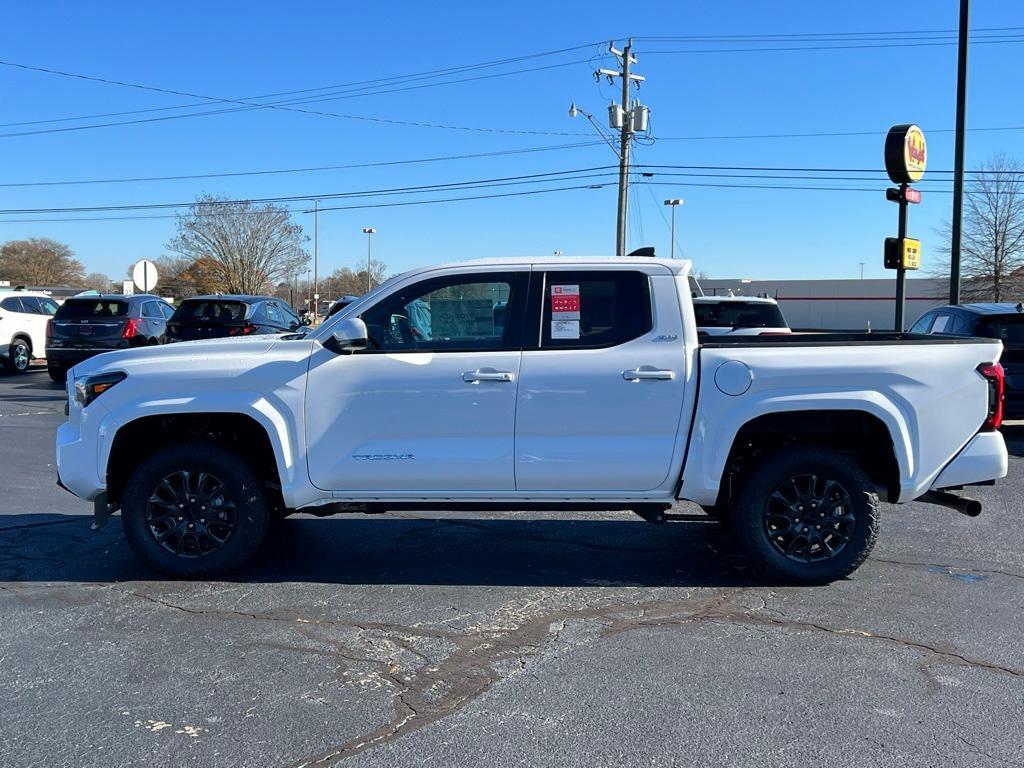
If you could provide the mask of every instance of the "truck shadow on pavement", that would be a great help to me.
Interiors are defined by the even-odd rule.
[[[482,519],[394,516],[321,519],[298,517],[274,525],[262,550],[245,569],[221,581],[262,583],[285,582],[372,584],[599,587],[606,586],[744,586],[764,583],[744,567],[743,559],[732,550],[725,527],[710,520],[654,525],[625,516],[621,519]],[[128,547],[116,517],[100,532],[89,531],[90,518],[77,516],[54,521],[52,516],[22,515],[0,530],[0,582],[75,582],[164,581],[168,578],[142,564]]]

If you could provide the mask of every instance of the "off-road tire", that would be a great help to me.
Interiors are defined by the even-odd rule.
[[[867,559],[876,541],[880,524],[879,500],[874,485],[856,461],[848,456],[817,446],[791,446],[779,450],[765,459],[740,480],[738,493],[730,510],[730,524],[740,545],[757,569],[771,579],[782,583],[806,585],[821,585],[849,576]],[[808,522],[807,528],[794,526],[790,520],[786,529],[772,528],[782,517],[779,513],[781,502],[773,494],[783,489],[792,479],[803,478],[798,484],[807,484],[809,476],[817,479],[820,489],[828,479],[839,486],[842,500],[830,511],[821,514],[820,509],[829,505],[818,500],[819,507],[812,511],[810,504],[790,505],[787,514],[808,515],[803,519],[796,517],[801,527]],[[794,529],[807,544],[801,549],[806,559],[814,557],[813,540],[817,536],[819,560],[799,560],[797,552],[787,556],[782,550],[786,541],[791,542]],[[825,534],[838,551],[829,556],[823,538]]]
[[[229,449],[207,441],[182,441],[161,449],[141,462],[131,474],[123,490],[121,516],[125,536],[136,553],[158,569],[176,576],[193,578],[227,573],[240,567],[257,551],[266,536],[271,516],[262,483],[249,464]],[[193,480],[203,473],[219,481],[223,490],[221,503],[233,505],[232,528],[215,550],[207,552],[192,551],[176,554],[157,541],[157,534],[151,526],[154,513],[164,514],[167,504],[154,502],[162,481],[169,477],[181,477],[175,473],[187,473]],[[186,526],[191,516],[207,515],[191,505],[181,512]],[[200,533],[185,533],[198,543]],[[207,530],[212,531],[212,525],[207,524]],[[199,519],[193,523],[199,528]]]

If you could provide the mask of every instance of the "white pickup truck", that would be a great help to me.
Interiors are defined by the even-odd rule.
[[[948,491],[1004,477],[1009,462],[1000,429],[1003,385],[999,341],[891,334],[722,337],[699,344],[685,261],[627,258],[573,260],[563,258],[491,260],[417,269],[392,279],[308,334],[202,341],[107,353],[74,366],[68,378],[69,414],[56,436],[58,483],[93,504],[97,527],[119,508],[125,535],[138,554],[165,571],[195,577],[237,568],[258,549],[275,518],[297,511],[318,515],[403,509],[630,510],[651,521],[665,521],[677,500],[690,500],[727,523],[738,545],[768,577],[794,583],[824,583],[851,574],[868,557],[879,528],[879,497],[890,502],[929,500],[974,516],[981,504]]]

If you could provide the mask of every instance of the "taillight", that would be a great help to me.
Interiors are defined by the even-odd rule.
[[[981,428],[982,431],[994,431],[1000,428],[1003,420],[1004,408],[1005,384],[1004,370],[1000,363],[983,363],[977,367],[977,371],[985,378],[988,385],[988,414]]]
[[[127,322],[121,336],[124,339],[131,339],[136,337],[140,333],[142,322],[141,318],[130,318]]]
[[[244,335],[248,335],[252,333],[256,330],[256,326],[251,324],[247,324],[243,326],[236,326],[229,329],[229,336]]]
[[[53,321],[48,319],[46,326],[46,330],[45,335],[48,340],[52,339],[54,335],[53,328]]]

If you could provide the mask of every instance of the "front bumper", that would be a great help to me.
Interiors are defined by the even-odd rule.
[[[999,431],[978,433],[950,463],[941,472],[929,488],[936,490],[986,482],[1005,477],[1008,470],[1008,453],[1003,436]]]
[[[97,451],[97,438],[94,430],[82,428],[88,425],[88,417],[82,419],[78,425],[66,422],[58,427],[55,446],[56,452],[56,464],[59,485],[73,494],[87,501],[95,501],[106,489],[105,477],[100,477],[98,472]]]

